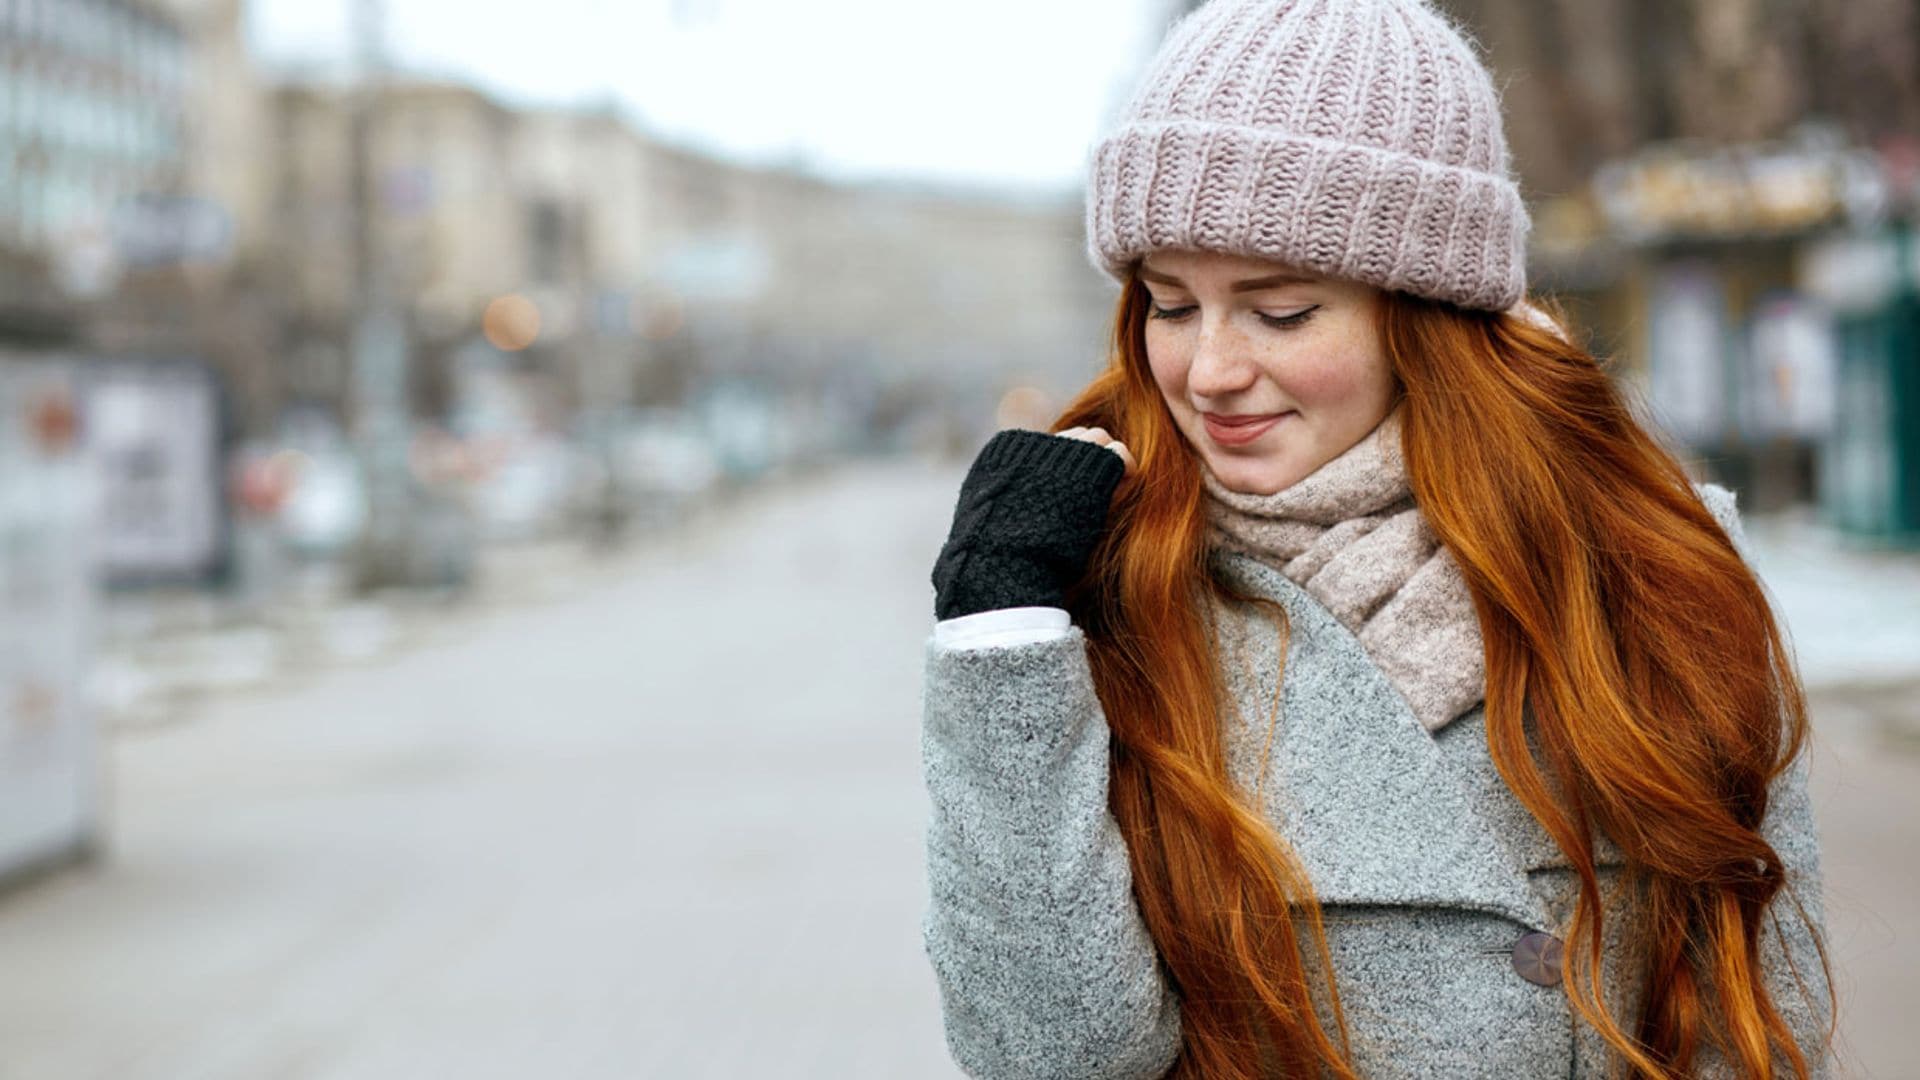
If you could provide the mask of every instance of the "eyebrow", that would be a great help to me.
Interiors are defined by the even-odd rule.
[[[1287,285],[1315,283],[1315,279],[1291,273],[1281,273],[1259,278],[1243,280],[1235,283],[1229,288],[1231,292],[1238,294]],[[1150,269],[1142,265],[1137,273],[1144,280],[1168,286],[1186,288],[1185,283],[1178,278]]]

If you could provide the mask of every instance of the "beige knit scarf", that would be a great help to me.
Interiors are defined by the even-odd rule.
[[[1400,444],[1401,411],[1397,408],[1377,428],[1351,448],[1285,490],[1269,496],[1228,491],[1204,464],[1211,545],[1245,553],[1274,566],[1324,605],[1348,629],[1409,704],[1417,720],[1431,733],[1474,706],[1484,698],[1485,662],[1477,616],[1459,567],[1435,536],[1414,504]]]

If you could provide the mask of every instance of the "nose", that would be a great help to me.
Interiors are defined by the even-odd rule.
[[[1236,334],[1216,323],[1203,326],[1193,352],[1187,375],[1188,390],[1195,398],[1206,399],[1229,397],[1250,387],[1257,376],[1257,368],[1248,357],[1246,343]]]

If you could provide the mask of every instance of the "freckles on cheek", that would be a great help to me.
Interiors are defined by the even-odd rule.
[[[1295,398],[1305,405],[1337,404],[1359,394],[1367,385],[1367,375],[1362,364],[1353,358],[1336,354],[1317,356],[1310,361],[1292,366],[1287,381],[1287,387]]]

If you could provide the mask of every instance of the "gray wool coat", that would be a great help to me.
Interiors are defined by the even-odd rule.
[[[1238,586],[1281,602],[1292,617],[1280,722],[1264,787],[1265,809],[1304,864],[1323,906],[1327,937],[1358,1071],[1367,1078],[1598,1078],[1608,1075],[1609,1049],[1572,1011],[1563,990],[1522,979],[1511,959],[1516,939],[1532,931],[1564,934],[1578,881],[1550,838],[1506,787],[1489,758],[1482,707],[1429,734],[1344,626],[1277,570],[1247,556],[1214,552],[1213,568]],[[1151,1078],[1165,1073],[1181,1045],[1180,1011],[1133,898],[1127,849],[1108,807],[1109,733],[1091,682],[1083,637],[1077,627],[1054,641],[966,650],[929,642],[925,659],[923,761],[931,805],[924,942],[940,987],[949,1050],[969,1075],[988,1078]],[[1215,610],[1235,713],[1223,719],[1231,769],[1250,792],[1259,766],[1277,663],[1277,636],[1268,618],[1220,604]],[[1803,1048],[1818,1046],[1828,1021],[1819,957],[1791,904],[1775,903],[1783,932],[1763,931],[1763,957],[1773,997]],[[1822,921],[1818,851],[1802,758],[1776,784],[1763,831],[1788,864],[1789,882],[1818,926]],[[1629,912],[1610,913],[1606,967],[1631,970]],[[1700,495],[1737,544],[1744,544],[1729,492],[1705,486]],[[1629,979],[1608,979],[1614,1014],[1630,1029],[1639,1007]],[[1620,873],[1620,855],[1602,836],[1597,843],[1603,891]],[[1717,1059],[1701,1075],[1731,1075]]]

